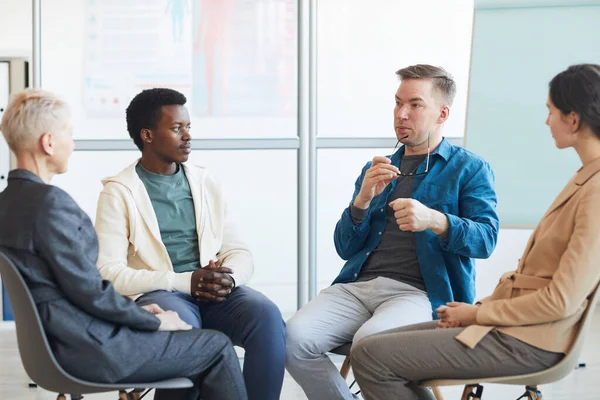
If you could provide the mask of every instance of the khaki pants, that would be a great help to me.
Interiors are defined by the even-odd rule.
[[[473,349],[468,348],[454,338],[464,328],[436,329],[438,322],[428,322],[387,331],[363,339],[352,351],[352,367],[365,400],[389,400],[393,399],[412,400],[435,400],[430,389],[417,386],[419,381],[433,379],[462,379],[514,375],[537,372],[548,368],[562,359],[564,354],[545,351],[493,330]]]

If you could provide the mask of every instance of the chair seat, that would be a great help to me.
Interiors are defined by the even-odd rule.
[[[188,388],[193,387],[193,382],[187,378],[177,378],[153,382],[130,382],[107,384],[84,381],[71,376],[54,385],[41,386],[50,391],[66,393],[85,394],[99,393],[111,391],[117,391],[129,389],[153,388],[154,389],[171,389]]]
[[[347,343],[334,349],[329,352],[340,355],[346,356],[350,355],[352,343]]]
[[[554,370],[550,369],[545,371],[535,373],[520,375],[500,377],[492,377],[469,379],[441,379],[424,381],[420,382],[420,386],[428,387],[449,386],[461,386],[488,383],[504,384],[513,385],[532,386],[552,383],[564,377],[569,372],[565,372],[563,368]]]
[[[106,384],[84,381],[71,377],[72,380],[65,380],[55,387],[48,388],[47,390],[58,392],[67,393],[86,394],[99,393],[111,391],[117,391],[137,388],[170,389],[189,388],[193,386],[193,382],[187,378],[177,378],[153,382],[138,383],[134,382],[130,382],[110,384]]]

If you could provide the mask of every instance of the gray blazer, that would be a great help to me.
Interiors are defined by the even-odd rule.
[[[100,382],[115,382],[125,378],[137,370],[166,346],[171,336],[167,332],[151,333],[159,328],[160,321],[150,313],[142,309],[129,299],[117,293],[108,281],[103,281],[97,269],[98,244],[94,228],[89,218],[66,192],[54,186],[44,184],[38,176],[25,170],[12,170],[8,177],[8,186],[0,195],[0,249],[14,262],[31,290],[42,320],[44,328],[53,351],[58,361],[65,370],[77,377]]]

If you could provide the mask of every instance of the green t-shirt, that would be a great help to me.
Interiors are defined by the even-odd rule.
[[[136,166],[136,171],[147,191],[157,218],[162,241],[166,248],[176,273],[195,271],[199,266],[199,248],[193,199],[187,178],[181,165],[177,165],[177,172],[169,176],[156,174],[146,170],[139,162]]]

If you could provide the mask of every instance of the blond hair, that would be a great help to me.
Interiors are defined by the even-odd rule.
[[[399,70],[395,73],[401,80],[416,79],[430,79],[433,81],[434,87],[438,89],[441,94],[448,105],[451,106],[456,94],[456,85],[451,75],[441,67],[434,66],[426,64],[417,64]]]
[[[0,124],[0,129],[8,145],[13,152],[17,153],[21,151],[31,149],[35,143],[43,134],[48,132],[57,133],[64,130],[68,127],[71,113],[68,104],[52,93],[44,90],[34,89],[27,90],[13,94],[6,109]]]

